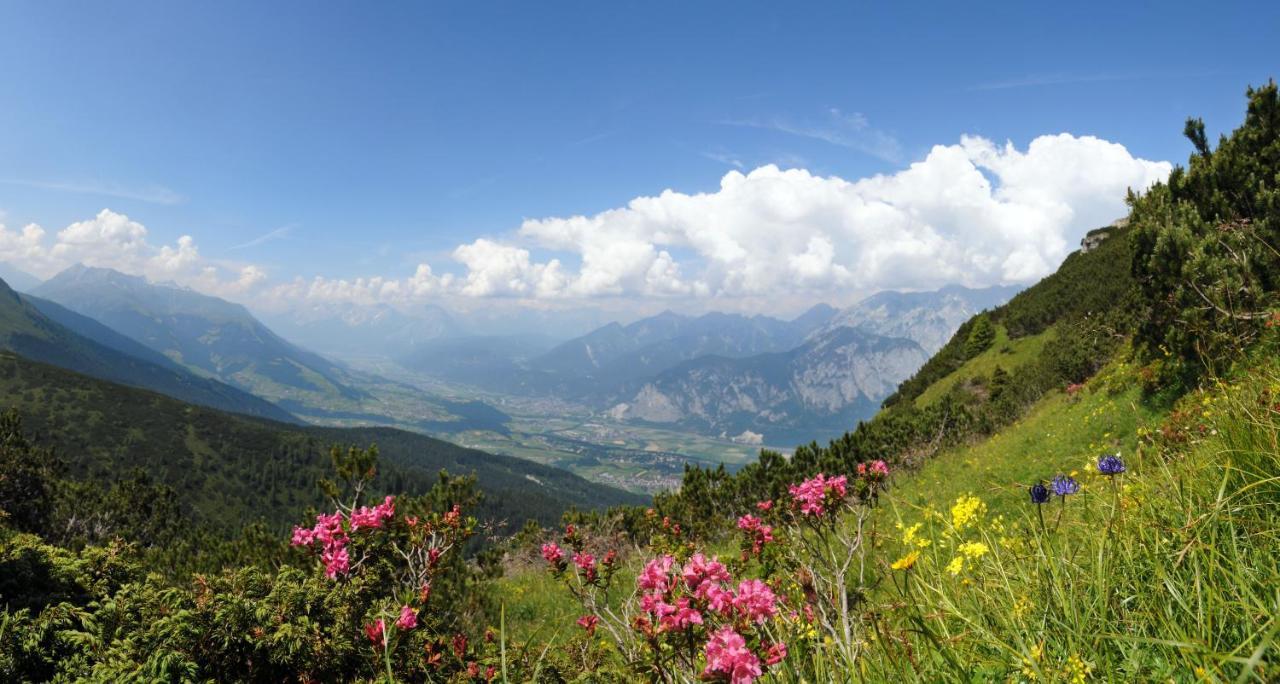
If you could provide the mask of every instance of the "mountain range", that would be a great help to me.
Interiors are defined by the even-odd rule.
[[[703,432],[774,444],[835,437],[876,412],[881,401],[914,372],[972,315],[1007,301],[1018,289],[1014,287],[973,289],[953,285],[938,291],[914,293],[882,292],[840,311],[810,312],[799,319],[815,324],[801,343],[785,351],[742,356],[706,355],[672,366],[643,381],[626,383],[602,398],[613,403],[607,411],[616,419],[675,425]]]
[[[597,383],[606,385],[652,375],[687,361],[712,355],[735,358],[792,349],[835,314],[835,309],[822,303],[793,320],[784,320],[762,315],[748,316],[714,312],[695,317],[685,316],[668,311],[625,326],[614,323],[559,345],[547,353],[533,360],[534,367],[549,373],[588,378]]]
[[[1005,302],[1019,290],[1014,286],[979,289],[951,286],[932,292],[881,292],[842,310],[821,303],[793,319],[723,313],[688,316],[669,311],[628,324],[611,323],[536,355],[518,341],[494,344],[435,341],[400,359],[403,365],[416,371],[498,392],[558,398],[582,403],[616,420],[661,425],[708,434],[778,444],[837,435],[874,413],[880,402],[949,339],[961,323],[977,313]]]
[[[475,428],[501,431],[508,417],[491,407],[472,401],[450,401],[380,375],[358,371],[289,342],[262,323],[243,306],[174,285],[153,282],[113,270],[74,265],[33,289],[43,301],[51,302],[67,311],[87,318],[135,344],[117,349],[138,356],[142,347],[153,362],[156,355],[188,373],[215,380],[271,402],[282,410],[311,422],[334,425],[391,425],[435,433]]]
[[[306,348],[341,357],[398,357],[434,340],[461,335],[462,327],[448,312],[437,306],[425,305],[406,310],[385,304],[360,305],[349,303],[325,303],[308,305],[269,317],[266,322],[282,336]]]
[[[345,371],[331,361],[289,343],[255,319],[243,306],[176,286],[149,283],[146,279],[107,269],[73,265],[35,288],[32,294],[89,317],[141,343],[195,373],[215,378],[268,399],[303,401],[310,399],[357,398],[361,392],[348,384]]]
[[[569,400],[612,419],[776,445],[837,435],[868,416],[973,314],[1003,303],[1017,291],[1012,286],[976,290],[953,285],[934,292],[882,292],[841,310],[822,303],[791,319],[715,312],[691,316],[668,311],[627,324],[611,323],[558,345],[543,336],[459,336],[452,318],[440,308],[409,315],[391,307],[331,306],[296,313],[286,325],[315,333],[336,328],[352,330],[351,340],[329,337],[329,347],[379,356],[379,349],[400,352],[399,363],[420,373],[501,394]],[[33,288],[27,307],[70,332],[115,360],[59,364],[79,371],[168,393],[196,403],[283,420],[298,416],[323,423],[396,425],[433,432],[505,429],[506,415],[480,402],[450,402],[396,381],[355,370],[287,341],[239,305],[174,285],[158,284],[108,269],[75,265]],[[356,331],[366,340],[385,340],[381,347],[361,348]],[[60,363],[49,350],[36,359]],[[125,372],[130,363],[145,371]]]
[[[139,343],[89,318],[78,314],[47,300],[14,292],[4,281],[0,280],[0,349],[11,351],[30,359],[56,365],[93,377],[152,390],[189,402],[233,412],[285,421],[297,421],[291,414],[270,402],[214,379],[199,376]]]
[[[5,261],[0,261],[0,280],[3,280],[12,289],[18,292],[27,292],[39,285],[42,280],[28,273]]]
[[[920,292],[906,292],[888,291],[878,293],[838,312],[829,318],[818,334],[825,334],[841,328],[855,328],[884,336],[910,339],[931,355],[943,347],[961,325],[978,312],[1001,305],[1018,293],[1023,286],[997,286],[979,289],[950,285],[936,291]]]

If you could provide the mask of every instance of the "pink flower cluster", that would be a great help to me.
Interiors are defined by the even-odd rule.
[[[565,557],[568,550],[572,552],[571,559],[584,583],[589,584],[607,583],[612,574],[617,558],[616,551],[610,550],[600,559],[585,550],[585,540],[577,531],[573,525],[568,525],[562,540],[572,548],[564,549],[553,541],[541,545],[541,555],[556,575],[562,573],[569,567]]]
[[[579,569],[587,582],[591,582],[595,580],[596,576],[595,559],[594,555],[584,552],[578,552],[573,555],[573,562]]]
[[[396,626],[403,630],[411,630],[418,626],[417,611],[408,605],[403,605],[399,616],[396,622]]]
[[[711,635],[705,647],[706,663],[703,675],[707,677],[728,677],[731,684],[749,684],[762,675],[761,661],[747,646],[745,638],[731,626],[725,626]]]
[[[657,639],[663,634],[686,633],[700,625],[710,632],[706,647],[706,676],[712,678],[728,677],[731,682],[748,683],[761,676],[764,664],[777,664],[785,654],[785,645],[761,646],[767,657],[764,661],[749,648],[744,633],[750,633],[778,614],[779,599],[770,586],[758,579],[741,580],[734,589],[728,569],[716,559],[697,553],[681,566],[668,554],[649,560],[638,576],[637,585],[641,591],[640,607],[647,615],[637,620],[636,626],[651,639]]]
[[[394,501],[392,496],[387,496],[382,503],[372,507],[361,507],[351,512],[350,520],[352,531],[364,528],[380,528],[384,521],[394,517]]]
[[[814,477],[789,487],[789,492],[798,507],[801,514],[816,517],[822,517],[826,512],[827,506],[844,498],[847,493],[847,478],[843,476],[829,478],[820,473]]]
[[[374,621],[365,625],[363,629],[370,642],[378,649],[385,648],[387,639],[386,630],[386,620],[379,618]],[[417,611],[408,605],[403,605],[399,615],[394,624],[398,629],[406,631],[412,630],[418,626]]]
[[[294,527],[291,540],[292,546],[311,546],[319,542],[321,549],[321,560],[325,567],[326,575],[331,579],[350,572],[350,555],[347,547],[349,540],[347,527],[344,527],[344,517],[340,511],[330,514],[317,514],[315,525],[311,528]],[[348,524],[351,532],[364,528],[374,528],[381,527],[384,521],[394,516],[394,498],[388,495],[383,503],[372,508],[362,507],[352,512]]]
[[[674,563],[674,559],[669,555],[662,555],[646,564],[636,581],[640,588],[650,592],[665,593],[669,587],[669,574]]]
[[[750,554],[758,557],[763,549],[764,545],[774,541],[773,533],[773,527],[764,523],[760,518],[748,514],[740,517],[737,522],[737,527],[746,534],[751,545]]]
[[[291,542],[295,546],[309,546],[318,542],[321,546],[321,559],[325,566],[327,576],[331,578],[349,572],[349,554],[346,547],[348,540],[341,513],[317,514],[316,523],[310,530],[295,526]]]
[[[857,473],[859,477],[866,478],[875,481],[882,480],[888,476],[889,470],[885,461],[881,460],[875,460],[868,465],[867,463],[859,463],[857,467]]]
[[[385,628],[385,621],[380,618],[364,626],[364,630],[367,637],[376,647],[380,648],[384,646]]]
[[[542,545],[541,552],[544,559],[552,566],[558,566],[562,564],[564,557],[564,552],[556,543],[551,542]]]
[[[657,618],[660,631],[679,631],[704,622],[704,611],[710,611],[726,618],[761,624],[777,614],[777,597],[769,586],[760,580],[749,579],[740,582],[735,590],[728,586],[732,579],[726,567],[718,561],[697,553],[681,568],[676,571],[673,557],[665,555],[652,560],[645,566],[637,580],[638,587],[642,590],[641,608]]]

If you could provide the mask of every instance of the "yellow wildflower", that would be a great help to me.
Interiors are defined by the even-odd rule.
[[[976,559],[986,554],[989,549],[983,542],[966,542],[957,547],[958,552],[970,559]]]
[[[1019,597],[1015,602],[1013,608],[1015,617],[1022,618],[1032,610],[1033,605],[1029,598],[1025,595]]]
[[[961,530],[977,521],[986,511],[986,504],[980,499],[971,495],[961,495],[951,509],[953,527],[957,530]]]
[[[918,536],[923,523],[917,523],[904,530],[902,540],[905,545],[910,546],[914,546],[920,548],[925,548],[931,544],[931,540]]]
[[[1034,681],[1038,680],[1038,662],[1042,659],[1044,643],[1042,642],[1030,648],[1029,657],[1022,658],[1022,664],[1021,671],[1028,681]]]
[[[945,569],[954,576],[958,575],[962,572],[964,564],[964,556],[955,556]]]
[[[894,570],[908,570],[914,566],[918,559],[920,554],[918,550],[913,550],[893,563],[890,567]]]
[[[1084,684],[1093,668],[1091,664],[1082,660],[1079,655],[1073,653],[1068,660],[1067,674],[1070,681],[1074,684]]]

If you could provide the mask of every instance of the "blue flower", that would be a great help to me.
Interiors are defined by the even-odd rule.
[[[1053,478],[1050,486],[1054,494],[1061,497],[1065,497],[1077,493],[1080,488],[1079,483],[1073,478],[1067,475],[1059,475]]]
[[[1042,482],[1038,482],[1030,488],[1030,497],[1032,503],[1038,505],[1046,503],[1050,497],[1049,491]]]
[[[1125,465],[1119,455],[1107,455],[1100,458],[1097,465],[1098,470],[1101,474],[1113,477],[1126,471]]]

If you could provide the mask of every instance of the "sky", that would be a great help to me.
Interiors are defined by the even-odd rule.
[[[590,311],[600,320],[660,310],[735,310],[790,314],[819,301],[841,304],[881,289],[928,289],[955,282],[972,286],[1032,282],[1053,270],[1088,230],[1124,214],[1123,193],[1155,183],[1190,153],[1180,131],[1187,116],[1201,116],[1214,136],[1240,124],[1246,88],[1280,73],[1280,3],[892,3],[640,2],[469,3],[155,2],[79,3],[14,1],[0,6],[0,259],[42,278],[78,261],[169,280],[275,312],[333,305],[444,306],[452,311]]]

